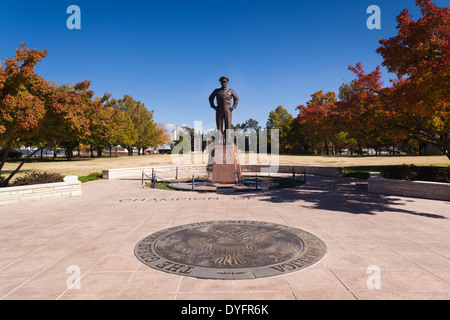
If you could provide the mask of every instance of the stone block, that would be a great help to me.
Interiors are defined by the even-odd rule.
[[[0,205],[15,204],[19,202],[19,199],[17,198],[13,198],[15,199],[6,200],[0,199]]]
[[[61,197],[71,197],[72,192],[69,190],[65,191],[61,191]]]
[[[41,187],[37,186],[33,189],[33,193],[35,194],[39,194],[42,193],[42,194],[46,192],[51,192],[53,191],[53,187]]]
[[[61,197],[61,193],[59,192],[54,192],[50,193],[45,193],[41,195],[41,199],[49,199]]]
[[[55,191],[59,191],[70,190],[76,186],[76,184],[65,184],[67,185],[56,186],[52,189]]]
[[[9,193],[13,196],[20,196],[24,194],[24,190],[14,190]]]
[[[78,196],[82,195],[82,191],[80,190],[74,190],[72,191],[71,192],[71,196]]]
[[[11,200],[18,199],[18,195],[0,195],[0,201],[7,201]]]
[[[41,199],[41,195],[37,194],[31,194],[33,195],[29,195],[23,196],[18,198],[19,202],[36,201],[42,200]]]

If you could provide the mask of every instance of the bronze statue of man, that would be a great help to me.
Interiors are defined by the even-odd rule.
[[[238,96],[234,90],[227,87],[229,80],[227,77],[221,77],[219,80],[222,86],[221,88],[215,89],[209,98],[210,105],[216,112],[216,117],[217,129],[224,135],[226,129],[231,129],[232,121],[232,111],[238,106],[239,100]],[[214,102],[215,98],[217,101],[217,106],[215,106]],[[232,106],[231,104],[233,99],[234,101]]]

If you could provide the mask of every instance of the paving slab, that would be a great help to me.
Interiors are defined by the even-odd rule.
[[[21,299],[78,300],[82,299],[215,300],[262,300],[329,299],[333,300],[376,299],[450,299],[450,203],[445,201],[370,194],[359,186],[364,182],[355,179],[326,177],[307,175],[307,184],[295,188],[262,192],[224,194],[158,190],[142,187],[139,177],[94,181],[82,185],[82,196],[0,206],[0,299]],[[206,280],[160,272],[141,263],[134,255],[134,247],[143,238],[164,229],[199,222],[223,220],[265,221],[303,230],[321,239],[327,245],[327,253],[319,263],[300,271],[273,277],[250,280]]]

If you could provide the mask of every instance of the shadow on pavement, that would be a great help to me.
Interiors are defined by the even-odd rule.
[[[260,194],[260,200],[276,203],[287,202],[302,201],[313,204],[313,208],[327,210],[345,212],[355,214],[362,214],[373,215],[379,212],[383,212],[390,211],[438,219],[449,219],[443,215],[414,211],[397,207],[405,203],[405,198],[400,199],[394,196],[388,196],[379,194],[369,193],[363,183],[355,183],[355,180],[347,178],[336,178],[313,176],[315,177],[308,177],[308,183],[298,188],[276,190]]]

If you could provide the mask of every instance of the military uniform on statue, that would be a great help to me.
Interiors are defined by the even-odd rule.
[[[242,182],[242,176],[238,153],[238,149],[233,140],[231,132],[232,117],[232,113],[239,103],[239,99],[235,91],[227,87],[229,80],[226,76],[219,79],[222,87],[214,90],[209,99],[210,106],[216,111],[216,121],[218,133],[220,137],[220,141],[216,141],[214,149],[211,152],[207,167],[208,175],[208,180],[215,184],[234,184]],[[215,99],[217,102],[217,107],[214,103]],[[233,100],[233,106],[231,104]]]

